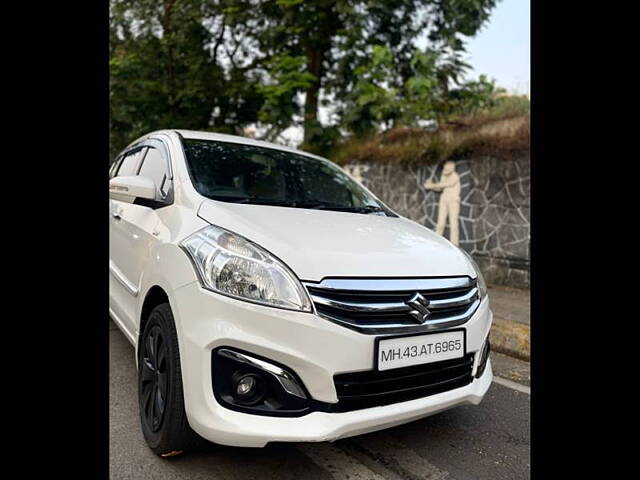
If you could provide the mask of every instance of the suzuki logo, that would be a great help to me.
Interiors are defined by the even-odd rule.
[[[418,323],[424,323],[430,314],[430,312],[427,307],[429,304],[429,300],[427,299],[419,293],[417,293],[405,303],[414,309],[408,312],[408,313],[418,321]]]

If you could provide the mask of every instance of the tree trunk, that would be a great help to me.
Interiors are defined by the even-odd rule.
[[[323,65],[324,51],[318,48],[310,47],[307,50],[307,66],[308,72],[314,75],[315,79],[311,85],[306,90],[306,94],[304,110],[304,144],[310,140],[313,127],[318,123],[318,113],[319,95],[323,73]]]
[[[161,21],[163,29],[163,36],[168,39],[167,42],[167,56],[165,62],[165,70],[167,78],[168,101],[170,110],[175,113],[176,108],[175,101],[175,92],[176,86],[175,77],[174,58],[173,39],[171,38],[173,33],[172,16],[172,12],[175,0],[168,0],[163,2],[164,11],[163,16]]]

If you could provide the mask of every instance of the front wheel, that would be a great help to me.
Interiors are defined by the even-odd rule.
[[[165,303],[157,306],[151,311],[140,340],[138,351],[138,390],[140,414],[143,435],[150,448],[157,454],[163,456],[172,456],[194,448],[200,445],[202,440],[189,426],[185,410],[178,343],[174,320],[169,304]]]

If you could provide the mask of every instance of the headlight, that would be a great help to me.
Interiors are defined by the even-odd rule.
[[[310,300],[304,288],[292,272],[280,261],[264,249],[242,237],[216,226],[209,226],[195,233],[183,241],[181,245],[191,257],[199,273],[204,287],[222,294],[257,303],[293,310],[312,311]]]
[[[487,292],[486,284],[483,277],[482,273],[479,267],[472,257],[464,250],[460,249],[470,262],[475,271],[477,275],[477,282],[479,293],[479,299],[483,299]]]

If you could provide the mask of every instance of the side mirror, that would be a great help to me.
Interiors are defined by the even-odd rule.
[[[154,181],[146,177],[136,176],[121,176],[112,178],[109,183],[109,188],[110,198],[131,203],[136,199],[156,200],[156,186]]]

